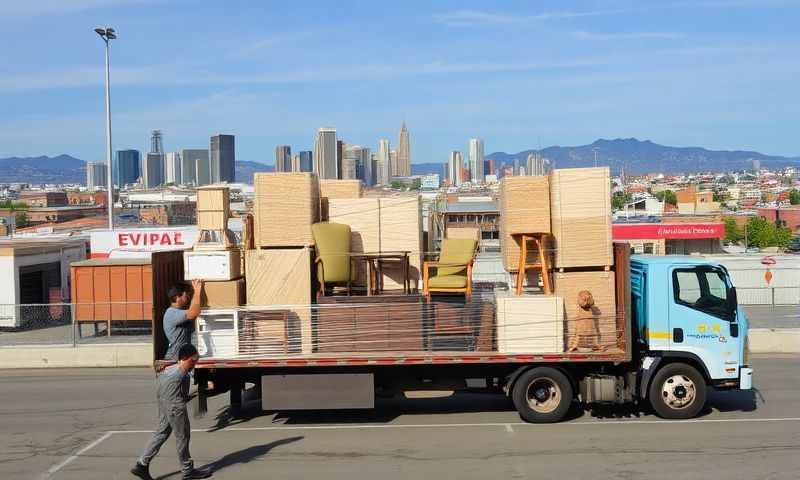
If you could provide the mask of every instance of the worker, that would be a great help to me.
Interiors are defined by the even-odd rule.
[[[178,284],[169,288],[167,294],[171,304],[164,314],[163,321],[163,329],[168,341],[168,348],[164,360],[176,360],[179,349],[184,345],[191,343],[191,336],[194,330],[194,320],[200,315],[201,309],[200,297],[203,285],[202,280],[193,280],[191,302],[190,298],[190,292],[185,284]]]
[[[153,480],[149,471],[149,464],[174,430],[183,479],[202,479],[212,477],[212,471],[203,469],[195,469],[189,450],[190,432],[190,424],[186,404],[189,399],[189,374],[194,368],[199,357],[196,347],[190,343],[181,346],[178,352],[178,362],[167,367],[157,374],[156,380],[157,390],[157,401],[159,412],[159,425],[130,473],[144,480]]]

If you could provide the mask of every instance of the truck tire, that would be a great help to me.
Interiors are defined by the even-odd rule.
[[[667,419],[685,419],[694,418],[704,408],[706,401],[706,383],[702,375],[692,366],[682,363],[670,363],[661,368],[655,375],[649,387],[648,396],[651,405],[658,416]]]
[[[512,392],[512,400],[522,419],[531,423],[553,423],[562,420],[567,413],[573,401],[573,389],[569,380],[562,371],[549,367],[537,367],[524,372],[515,382]]]

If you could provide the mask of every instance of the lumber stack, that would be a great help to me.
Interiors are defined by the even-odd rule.
[[[312,173],[255,173],[254,180],[256,197],[254,207],[255,248],[294,247],[305,247],[313,244],[311,225],[320,221],[320,194],[318,177]]]
[[[321,221],[325,221],[329,220],[329,202],[333,199],[357,199],[362,197],[362,184],[360,180],[348,180],[320,179],[320,215]]]
[[[550,202],[550,189],[548,176],[517,176],[504,178],[501,183],[500,198],[500,232],[501,250],[504,268],[511,273],[518,270],[520,250],[519,239],[514,237],[513,234],[532,233],[551,233]],[[529,244],[527,263],[538,263],[538,252]]]
[[[576,322],[583,316],[578,305],[578,293],[584,290],[591,292],[595,303],[591,313],[594,323],[593,328],[598,332],[597,342],[593,342],[597,350],[608,350],[617,346],[616,302],[615,293],[615,273],[611,271],[573,271],[554,274],[555,294],[563,299],[566,322],[565,348],[575,339],[578,329]]]
[[[549,295],[532,295],[518,297],[499,291],[496,295],[497,313],[497,334],[498,352],[512,354],[538,354],[562,352],[564,348],[564,302],[562,297]]]

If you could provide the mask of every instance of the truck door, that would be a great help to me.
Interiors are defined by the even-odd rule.
[[[670,350],[674,352],[684,352],[696,355],[705,365],[712,379],[738,378],[739,371],[739,355],[741,339],[736,322],[736,308],[732,286],[724,270],[720,268],[706,265],[699,265],[690,267],[677,267],[672,270],[672,298],[669,305]]]

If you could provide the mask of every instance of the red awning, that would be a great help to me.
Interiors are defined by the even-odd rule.
[[[613,240],[646,239],[702,239],[723,238],[725,235],[725,228],[723,223],[647,223],[643,224],[613,224]]]

